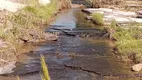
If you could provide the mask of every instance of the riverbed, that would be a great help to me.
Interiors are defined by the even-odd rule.
[[[106,33],[102,31],[102,27],[99,27],[95,25],[91,22],[86,20],[85,18],[87,14],[83,13],[80,9],[68,9],[70,10],[65,10],[58,14],[56,18],[45,31],[53,33],[58,34],[59,38],[57,41],[49,41],[33,44],[27,44],[23,46],[20,50],[21,55],[18,56],[18,61],[16,64],[16,68],[13,69],[13,73],[7,74],[0,76],[0,80],[16,80],[15,76],[19,76],[21,80],[41,80],[41,70],[40,59],[40,55],[44,55],[48,67],[51,80],[140,80],[141,76],[136,73],[131,71],[131,65],[128,63],[124,62],[117,58],[117,56],[113,53],[113,49],[114,45],[113,42],[106,38],[101,37]]]

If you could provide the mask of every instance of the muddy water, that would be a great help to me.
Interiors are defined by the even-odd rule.
[[[26,53],[18,56],[19,59],[16,65],[17,66],[14,70],[13,68],[13,73],[9,74],[9,76],[2,76],[1,75],[0,80],[16,80],[16,78],[15,77],[11,77],[11,75],[19,75],[21,80],[41,80],[40,75],[41,77],[40,59],[40,55],[44,55],[45,57],[46,62],[48,65],[49,71],[51,78],[51,80],[140,80],[140,77],[136,76],[132,76],[131,74],[137,74],[130,71],[130,65],[121,61],[117,59],[113,53],[113,43],[107,39],[103,39],[94,37],[84,37],[68,35],[65,35],[65,32],[71,33],[76,32],[76,34],[78,34],[82,35],[87,32],[91,32],[87,34],[89,35],[91,33],[96,31],[95,28],[99,29],[91,22],[86,20],[85,18],[86,14],[85,14],[80,10],[74,9],[70,9],[72,10],[66,10],[59,14],[56,19],[47,30],[47,31],[56,33],[56,31],[59,35],[59,37],[58,41],[45,42],[41,43],[23,46],[23,50],[31,48],[30,51],[22,51]],[[80,32],[79,33],[80,30],[84,30]],[[95,31],[90,31],[93,30]]]

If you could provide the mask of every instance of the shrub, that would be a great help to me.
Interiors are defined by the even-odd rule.
[[[104,23],[103,18],[103,14],[99,13],[94,13],[93,15],[92,13],[92,18],[93,22],[97,24],[98,25],[103,25]]]

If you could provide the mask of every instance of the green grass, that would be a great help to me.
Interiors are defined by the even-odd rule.
[[[99,25],[103,25],[104,23],[103,18],[103,14],[99,13],[96,13],[92,14],[92,19],[95,24]]]
[[[10,15],[6,16],[6,21],[4,25],[0,27],[0,38],[1,38],[7,42],[8,42],[13,45],[18,44],[22,42],[21,39],[22,38],[24,38],[22,37],[29,39],[27,40],[32,40],[36,35],[36,39],[39,40],[45,39],[44,38],[44,32],[41,27],[36,24],[40,24],[43,21],[45,21],[51,18],[57,10],[57,0],[52,0],[50,4],[44,6],[42,5],[37,5],[36,0],[32,0],[35,1],[32,3],[35,3],[26,7],[22,10]],[[35,34],[30,34],[33,32],[35,32]],[[16,41],[17,43],[14,42]]]
[[[45,60],[43,56],[41,56],[41,63],[42,71],[43,77],[42,75],[42,80],[51,80],[49,75],[48,68],[46,64]]]
[[[24,8],[24,11],[33,13],[34,15],[35,13],[35,16],[42,19],[46,19],[46,20],[50,18],[55,12],[56,10],[57,12],[57,0],[52,0],[50,4],[44,6],[42,5],[28,6]]]
[[[118,50],[118,54],[119,52],[122,56],[126,56],[128,57],[134,55],[135,55],[134,59],[138,61],[142,60],[142,45],[141,47],[142,43],[142,38],[141,36],[142,32],[142,28],[141,30],[138,26],[139,24],[132,23],[130,24],[128,29],[125,29],[119,26],[115,27],[117,26],[111,25],[111,29],[112,27],[115,31],[115,34],[114,32],[113,36],[116,40],[116,41],[115,43]],[[116,22],[111,23],[113,24]]]

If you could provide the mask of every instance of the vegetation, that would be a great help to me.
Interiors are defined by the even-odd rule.
[[[118,5],[116,6],[121,5],[122,6],[123,5],[125,1],[123,0],[89,0],[87,1],[91,2],[93,7],[96,8],[107,7],[114,6]]]
[[[94,13],[93,12],[92,17],[93,22],[97,24],[98,25],[103,25],[104,23],[103,18],[103,14],[99,13]]]
[[[41,56],[41,61],[42,71],[43,75],[42,80],[51,80],[49,75],[48,68],[46,64],[45,60],[43,56]]]
[[[64,2],[59,2],[59,0],[51,0],[51,3],[47,5],[43,6],[43,5],[38,4],[37,0],[22,0],[20,1],[27,2],[26,4],[30,5],[28,6],[23,9],[18,11],[19,12],[13,13],[8,12],[8,15],[5,15],[4,20],[0,26],[0,40],[4,43],[4,47],[1,46],[0,49],[0,58],[10,62],[12,61],[16,61],[17,57],[15,57],[19,54],[17,54],[18,48],[22,43],[31,42],[37,42],[42,41],[46,39],[46,34],[48,33],[45,33],[43,28],[41,27],[43,23],[44,24],[48,23],[48,20],[57,13],[60,7],[63,7],[59,5],[59,3],[61,4]],[[71,1],[69,0],[60,0],[63,1],[68,1],[67,3]],[[68,6],[71,6],[69,3]],[[3,65],[3,63],[0,64]]]
[[[118,54],[119,52],[122,56],[126,56],[131,59],[135,61],[140,61],[138,60],[142,59],[142,45],[141,47],[142,43],[142,34],[141,36],[142,32],[142,28],[141,30],[138,26],[140,24],[132,23],[128,26],[130,27],[126,29],[119,26],[120,27],[116,27],[115,23],[113,20],[111,27],[115,32],[112,34],[113,36],[116,40],[116,46],[118,50]]]
[[[26,12],[30,12],[34,14],[34,16],[38,18],[47,20],[48,19],[53,15],[54,15],[55,11],[57,11],[57,0],[51,0],[53,1],[49,4],[44,6],[42,5],[37,5],[39,4],[32,6],[28,6],[24,8],[25,13]]]

